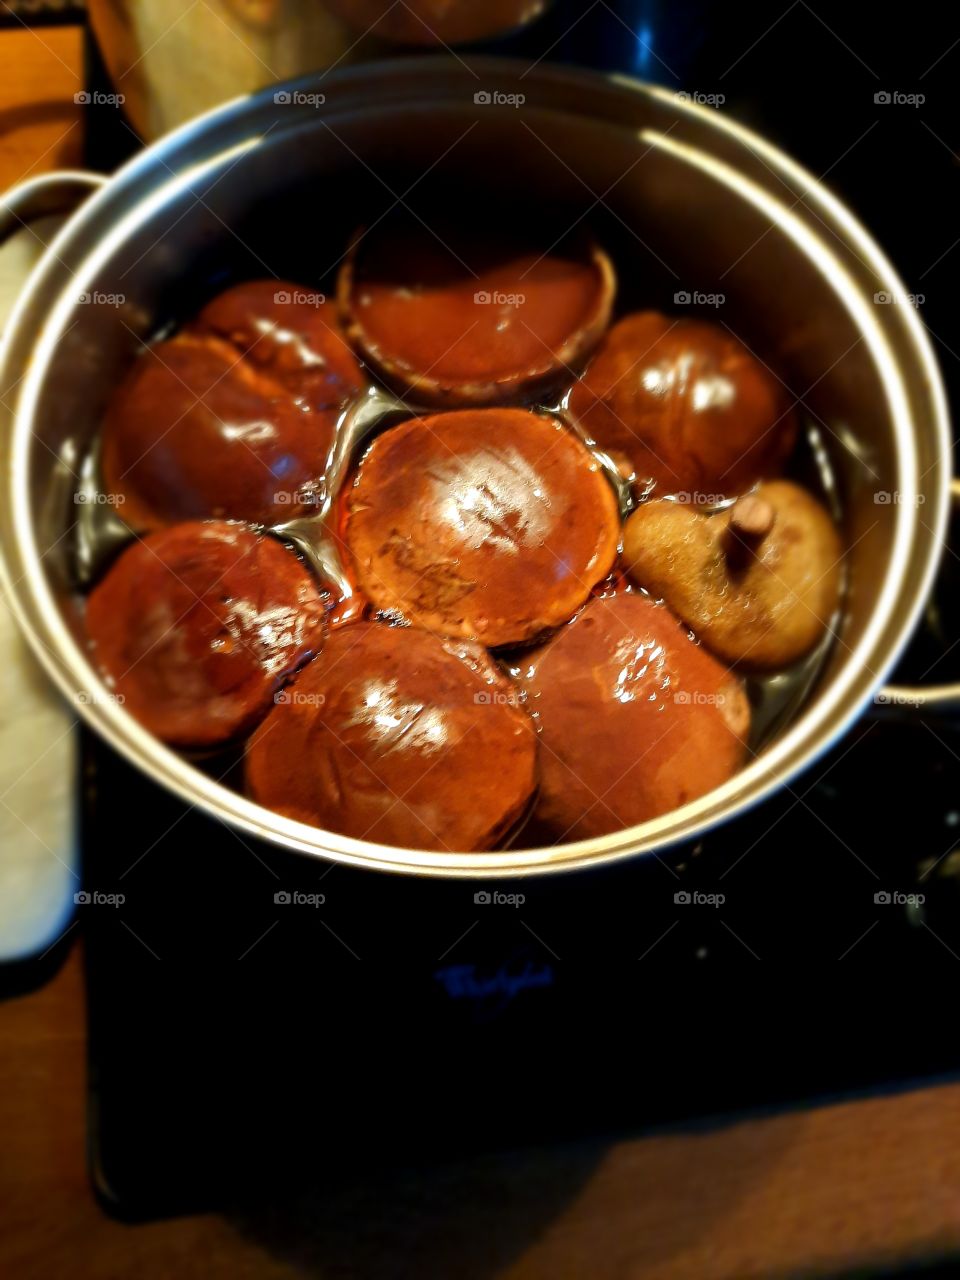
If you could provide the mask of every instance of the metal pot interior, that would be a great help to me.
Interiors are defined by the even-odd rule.
[[[723,294],[723,306],[700,313],[728,326],[783,379],[822,441],[836,482],[848,552],[848,590],[840,633],[801,715],[729,785],[644,828],[554,849],[450,857],[381,849],[288,823],[219,787],[144,734],[120,709],[93,704],[81,710],[125,752],[183,794],[247,828],[293,847],[361,863],[439,874],[528,873],[626,855],[694,834],[764,794],[813,757],[848,723],[889,669],[925,595],[942,535],[947,477],[942,403],[932,359],[908,306],[874,305],[873,292],[901,288],[873,245],[804,175],[709,110],[676,102],[667,94],[586,75],[477,63],[480,80],[450,62],[418,60],[298,83],[326,95],[323,107],[276,104],[271,92],[227,109],[151,148],[72,221],[33,281],[7,352],[5,380],[12,385],[18,361],[30,364],[17,393],[11,510],[3,514],[15,600],[47,667],[73,693],[96,682],[85,665],[81,599],[75,587],[77,473],[90,450],[111,391],[146,341],[191,315],[207,298],[236,279],[274,275],[329,290],[351,228],[405,204],[427,220],[439,203],[501,223],[521,204],[590,226],[612,253],[620,274],[620,311],[642,306],[673,310],[675,293]],[[474,104],[474,91],[486,87],[525,94],[520,107]],[[118,306],[81,304],[80,294],[123,295]],[[899,494],[902,501],[875,501],[877,493]]]

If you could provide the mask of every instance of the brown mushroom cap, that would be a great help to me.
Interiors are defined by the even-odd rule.
[[[338,295],[349,338],[388,382],[418,403],[448,407],[499,403],[509,398],[532,399],[568,379],[595,346],[608,322],[615,288],[613,269],[607,256],[589,240],[570,236],[548,249],[519,230],[511,234],[443,225],[436,234],[414,219],[386,219],[368,232],[358,232],[339,276]]]
[[[96,664],[132,715],[161,739],[175,746],[205,748],[225,743],[249,730],[267,712],[282,681],[321,647],[325,612],[314,580],[298,559],[278,542],[235,523],[191,521],[153,534],[127,548],[87,599],[86,626]]]
[[[598,464],[581,442],[553,418],[518,409],[463,410],[405,422],[377,437],[364,459],[347,498],[346,540],[361,588],[379,609],[395,610],[430,630],[457,637],[474,638],[491,647],[527,641],[568,619],[613,566],[619,534],[619,512],[614,494]]]
[[[795,442],[796,424],[784,387],[732,334],[717,326],[697,320],[677,319],[650,311],[625,316],[610,330],[569,399],[570,412],[587,434],[613,456],[624,455],[640,482],[652,481],[663,494],[685,492],[720,497],[741,494],[759,479],[778,474]]]
[[[302,673],[247,745],[246,782],[251,797],[284,816],[360,839],[411,848],[470,851],[494,848],[520,818],[531,796],[536,778],[536,735],[530,719],[518,705],[516,692],[504,678],[463,662],[439,638],[414,628],[362,623],[332,631],[321,656]]]
[[[708,515],[671,501],[643,503],[628,519],[624,535],[624,562],[633,581],[663,600],[688,624],[707,647],[726,661],[758,669],[775,669],[789,665],[811,650],[827,629],[840,601],[842,541],[827,511],[803,488],[786,480],[767,483],[722,512]],[[756,503],[762,505],[769,517],[758,524]],[[740,504],[750,503],[745,529]]]
[[[238,355],[234,347],[218,338],[183,334],[143,352],[108,406],[102,433],[102,470],[104,490],[124,498],[121,515],[133,528],[152,529],[183,520],[224,517],[265,524],[287,519],[311,503],[299,500],[322,476],[339,410],[310,411],[295,402],[287,388]]]
[[[527,707],[539,724],[541,785],[533,819],[559,841],[593,837],[638,824],[671,811],[719,786],[735,773],[744,759],[750,716],[746,695],[735,677],[689,638],[672,612],[641,595],[626,593],[594,600],[525,664],[520,680],[527,695]]]
[[[271,279],[248,281],[226,290],[206,305],[189,327],[192,333],[211,333],[230,343],[251,365],[272,377],[314,410],[338,408],[361,392],[364,382],[362,370],[340,329],[336,304],[302,285]]]
[[[402,44],[423,46],[446,45],[485,40],[509,31],[534,19],[545,9],[548,0],[470,0],[405,0],[398,4],[396,0],[328,0],[329,7],[359,32]]]

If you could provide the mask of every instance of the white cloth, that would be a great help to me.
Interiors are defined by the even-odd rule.
[[[52,686],[19,633],[8,604],[0,590],[0,961],[41,954],[70,926],[74,910],[73,894],[80,889],[77,831],[77,717]],[[0,247],[0,327],[4,326],[22,283],[61,219],[42,219]]]

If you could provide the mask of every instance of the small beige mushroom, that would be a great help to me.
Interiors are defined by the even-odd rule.
[[[662,598],[714,653],[727,661],[763,671],[786,667],[811,651],[828,627],[840,598],[842,546],[837,529],[826,509],[803,488],[787,481],[771,481],[719,513],[708,515],[672,501],[646,502],[631,515],[625,527],[623,559],[631,579],[656,598]]]

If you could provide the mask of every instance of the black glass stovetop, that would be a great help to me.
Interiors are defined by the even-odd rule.
[[[609,870],[499,883],[422,882],[328,866],[269,849],[172,800],[91,738],[85,738],[82,837],[87,888],[125,901],[84,908],[90,1015],[90,1145],[97,1188],[116,1211],[135,1215],[194,1208],[314,1180],[472,1153],[716,1119],[956,1074],[960,1059],[950,996],[960,965],[960,725],[914,716],[862,720],[832,751],[773,800],[692,847]],[[543,23],[492,50],[630,71],[683,90],[725,97],[722,107],[783,145],[843,196],[874,232],[917,295],[951,391],[956,390],[960,329],[950,268],[960,196],[953,86],[960,59],[946,10],[920,2],[896,25],[860,3],[820,14],[808,5],[648,1],[574,5],[559,0]],[[948,552],[946,574],[900,677],[960,678],[956,559]],[[136,144],[109,108],[90,107],[90,163],[110,168]],[[919,108],[874,101],[891,91],[925,95]],[[92,51],[91,77],[103,74]]]

